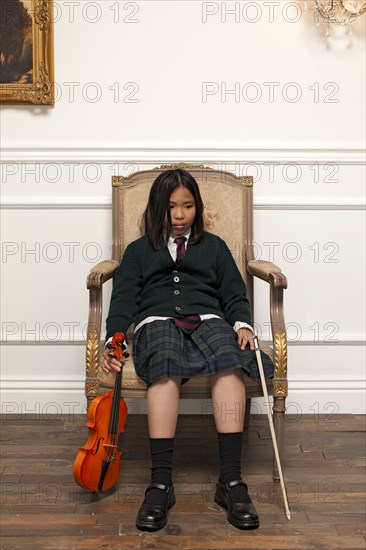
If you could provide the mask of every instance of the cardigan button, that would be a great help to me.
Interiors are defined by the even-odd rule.
[[[181,307],[177,306],[175,308],[176,311],[181,311]]]
[[[174,294],[177,295],[181,294],[180,293],[180,291],[178,290],[174,290]]]
[[[175,276],[177,277],[174,277],[173,281],[174,279],[174,283],[175,281],[176,283],[180,281],[179,277]]]

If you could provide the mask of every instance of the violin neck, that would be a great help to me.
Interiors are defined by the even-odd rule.
[[[119,413],[121,396],[120,395],[121,391],[122,373],[122,369],[116,373],[115,380],[114,392],[113,396],[112,405],[109,423],[109,434],[114,435],[118,434]]]

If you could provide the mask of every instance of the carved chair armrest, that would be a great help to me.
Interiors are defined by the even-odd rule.
[[[281,268],[269,261],[261,260],[249,260],[247,268],[249,273],[277,287],[287,288],[287,280],[284,274],[282,274]]]
[[[114,260],[106,260],[101,262],[96,265],[91,269],[87,279],[87,288],[99,288],[107,281],[114,276],[119,266],[118,262]]]

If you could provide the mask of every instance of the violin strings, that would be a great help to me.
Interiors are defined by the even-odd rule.
[[[116,373],[115,386],[112,404],[112,410],[110,419],[109,430],[110,439],[113,440],[113,445],[116,446],[116,435],[118,430],[119,410],[121,383],[122,372],[120,371]],[[108,456],[108,460],[110,460],[113,452],[113,447],[108,446],[108,450],[107,454]]]

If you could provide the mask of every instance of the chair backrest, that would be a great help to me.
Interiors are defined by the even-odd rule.
[[[151,186],[157,176],[167,169],[176,168],[183,168],[190,172],[197,181],[204,204],[205,229],[223,238],[231,251],[241,273],[248,287],[248,298],[253,309],[253,280],[246,268],[253,240],[253,197],[252,192],[253,180],[251,176],[237,176],[230,172],[211,169],[202,165],[181,164],[163,165],[159,168],[135,172],[128,177],[112,176],[113,194],[112,204],[113,214],[113,246],[112,259],[120,261],[126,245],[141,236],[140,225],[143,213],[146,207]]]

